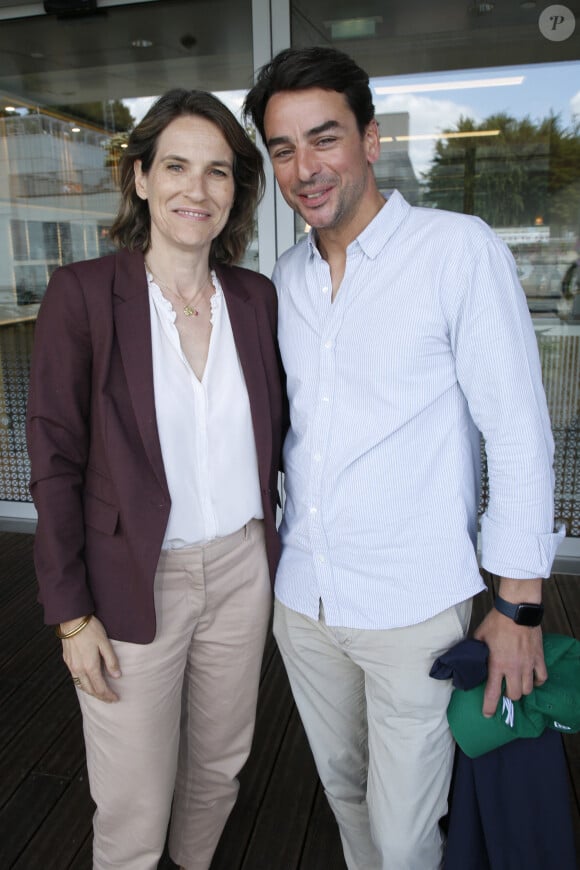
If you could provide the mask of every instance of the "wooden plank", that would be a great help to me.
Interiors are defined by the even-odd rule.
[[[285,670],[279,653],[275,650],[260,689],[255,732],[252,750],[248,761],[240,776],[240,790],[237,802],[227,822],[211,866],[212,870],[233,870],[242,866],[245,852],[252,833],[255,818],[260,812],[272,774],[272,762],[283,750],[283,741],[294,706]]]
[[[60,669],[64,667],[62,660],[61,644],[56,639],[51,630],[44,629],[32,638],[11,657],[5,663],[0,669],[0,694],[5,703],[12,693],[24,685],[49,658],[52,663],[52,667]]]
[[[303,852],[299,866],[301,870],[346,870],[341,841],[337,825],[320,782],[319,782]]]
[[[572,630],[572,634],[576,639],[580,639],[580,576],[576,575],[568,575],[556,574],[554,578],[563,602]]]
[[[166,850],[163,854],[159,862],[158,866],[158,870],[176,870],[177,866],[170,858]],[[235,870],[235,866],[232,866],[231,870]],[[77,870],[76,865],[74,870]]]
[[[92,870],[93,863],[92,860],[92,830],[85,840],[81,848],[75,857],[65,870]],[[160,863],[159,870],[171,870],[176,865],[170,865],[170,868],[163,867]]]
[[[241,870],[263,870],[267,868],[283,868],[287,870],[298,868],[317,788],[318,778],[310,750],[297,712],[294,707],[284,739],[282,749],[272,767],[270,782],[257,818]]]
[[[36,716],[31,720],[4,745],[0,753],[0,807],[8,801],[19,785],[41,760],[47,751],[66,730],[77,711],[77,701],[72,685],[68,680],[55,690],[46,703],[39,708]]]
[[[276,655],[278,650],[276,642],[271,632],[271,625],[267,635],[261,666],[260,681],[261,683],[266,678],[268,669],[273,659]]]
[[[543,582],[542,597],[545,608],[545,613],[543,621],[543,631],[549,633],[558,633],[568,635],[572,635],[572,629],[561,595],[558,584],[551,579]]]
[[[23,847],[31,840],[47,815],[55,806],[68,785],[67,781],[60,778],[41,776],[31,772],[21,783],[10,800],[0,811],[0,829],[2,833],[0,841],[0,867],[5,868],[12,867],[23,851]],[[23,866],[28,870],[32,867],[47,867],[39,852],[32,863]]]
[[[78,776],[85,768],[85,751],[81,713],[75,698],[76,709],[73,716],[64,729],[35,766],[35,771],[42,774],[71,779]],[[85,801],[91,804],[88,781],[85,775]]]
[[[62,870],[70,865],[77,857],[91,831],[94,806],[86,800],[87,789],[86,772],[78,774],[67,786],[62,793],[57,807],[53,806],[13,866],[13,870],[30,870],[34,867],[41,867],[45,870]],[[36,779],[45,780],[55,779],[44,775]],[[91,860],[85,870],[91,867]]]
[[[17,733],[32,719],[37,715],[39,707],[49,700],[53,692],[65,682],[71,681],[59,655],[55,651],[53,655],[41,662],[28,678],[10,691],[7,691],[0,709],[0,746],[8,742],[13,734]],[[5,685],[3,676],[0,680],[0,686]]]
[[[0,608],[0,667],[33,637],[43,629],[42,612],[36,600],[36,591],[33,585],[29,583],[29,586],[22,589]]]
[[[30,586],[31,575],[34,579],[34,572],[32,552],[33,536],[19,533],[2,533],[2,546],[0,550],[0,608],[23,588]]]

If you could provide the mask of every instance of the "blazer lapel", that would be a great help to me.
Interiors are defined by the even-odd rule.
[[[216,269],[225,297],[235,342],[245,380],[248,393],[257,452],[260,478],[262,488],[268,489],[272,455],[272,441],[271,412],[265,365],[263,358],[258,324],[254,307],[242,285],[230,271],[223,268]]]
[[[167,492],[167,486],[156,419],[154,390],[150,313],[147,280],[145,275],[143,253],[122,251],[117,255],[117,267],[113,285],[115,327],[132,406],[145,449],[153,469],[163,490]]]

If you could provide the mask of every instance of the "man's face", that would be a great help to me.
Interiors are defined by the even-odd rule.
[[[371,166],[379,157],[380,148],[377,125],[373,119],[361,136],[356,120],[343,94],[317,88],[303,90],[278,92],[271,97],[267,105],[264,121],[266,141],[276,178],[285,200],[312,227],[318,230],[341,230],[360,223],[364,226],[375,213],[376,191]]]

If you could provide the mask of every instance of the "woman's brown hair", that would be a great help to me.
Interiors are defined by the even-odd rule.
[[[143,173],[147,173],[153,164],[160,135],[172,121],[185,115],[198,116],[214,123],[220,130],[234,154],[233,168],[235,187],[234,203],[226,225],[220,234],[212,243],[210,253],[210,264],[233,264],[241,260],[253,235],[255,210],[264,190],[265,181],[262,156],[244,129],[227,107],[210,93],[196,90],[172,89],[159,98],[131,133],[120,164],[121,202],[109,235],[117,246],[146,252],[151,244],[149,204],[136,194],[134,166],[136,160],[140,160]]]

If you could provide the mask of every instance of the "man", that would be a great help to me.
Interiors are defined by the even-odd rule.
[[[340,829],[346,862],[350,870],[433,870],[441,865],[442,845],[438,822],[445,813],[454,747],[445,717],[451,686],[428,677],[434,659],[466,634],[473,596],[483,589],[476,558],[481,432],[486,442],[492,495],[482,523],[482,565],[501,578],[501,600],[475,632],[491,649],[483,713],[493,715],[505,678],[508,696],[515,700],[546,679],[541,632],[541,577],[548,577],[559,537],[553,533],[552,442],[534,333],[511,255],[501,241],[477,218],[409,206],[396,190],[385,203],[371,170],[380,153],[380,140],[367,75],[349,57],[328,47],[284,51],[262,70],[245,106],[266,144],[283,197],[311,228],[309,235],[281,257],[273,274],[279,297],[279,338],[288,384],[292,424],[284,446],[286,501],[282,527],[283,553],[276,580],[275,632],[323,784]]]

